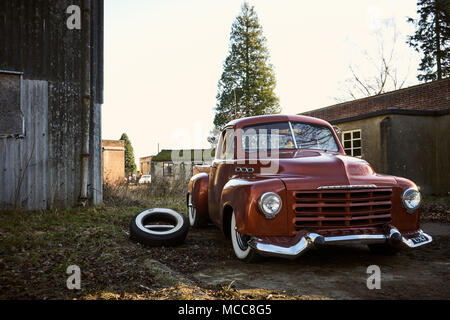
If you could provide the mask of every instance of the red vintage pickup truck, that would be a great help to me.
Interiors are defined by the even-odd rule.
[[[187,198],[190,226],[195,227],[203,225],[210,220],[220,228],[231,241],[237,258],[249,262],[260,256],[272,256],[295,258],[310,248],[336,243],[365,243],[374,251],[392,252],[402,247],[415,248],[431,242],[433,238],[421,230],[419,224],[420,193],[416,185],[408,179],[375,173],[370,164],[359,158],[346,155],[334,129],[328,122],[316,118],[292,115],[272,115],[245,118],[228,122],[219,139],[215,157],[209,171],[194,175],[189,182]]]

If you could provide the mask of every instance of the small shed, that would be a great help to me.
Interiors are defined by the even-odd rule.
[[[450,77],[374,96],[338,104],[302,113],[302,115],[312,116],[326,120],[339,127],[342,132],[340,138],[346,152],[350,155],[363,158],[373,165],[376,172],[409,178],[419,185],[423,193],[428,194],[447,195],[450,189]]]
[[[215,150],[213,149],[198,149],[176,150],[163,149],[156,155],[152,157],[151,166],[151,171],[152,181],[156,181],[157,179],[172,180],[182,180],[189,179],[194,173],[194,166],[210,164],[214,158]]]

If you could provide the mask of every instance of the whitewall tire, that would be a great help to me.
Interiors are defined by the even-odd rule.
[[[191,227],[194,227],[196,222],[197,215],[196,214],[196,209],[193,204],[192,201],[192,195],[190,194],[188,194],[188,213],[189,223]]]
[[[198,214],[194,203],[192,197],[193,196],[189,193],[187,196],[187,207],[189,224],[191,227],[196,228],[203,227],[207,225],[208,220],[204,217]]]
[[[173,246],[182,244],[186,238],[189,228],[188,222],[185,216],[171,209],[163,208],[155,208],[151,209],[148,209],[135,215],[130,224],[130,236],[132,239],[144,244],[151,246]]]
[[[230,229],[231,227],[231,239],[234,252],[237,258],[243,261],[250,262],[257,260],[258,256],[254,249],[251,248],[247,243],[250,239],[250,237],[245,235],[240,234],[237,230],[236,217],[233,211],[231,218]]]

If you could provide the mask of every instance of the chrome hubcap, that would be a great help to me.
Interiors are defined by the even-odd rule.
[[[237,227],[233,228],[235,229],[236,240],[238,245],[241,250],[245,251],[248,247],[248,242],[250,239],[250,237],[245,235],[241,235],[237,230]]]

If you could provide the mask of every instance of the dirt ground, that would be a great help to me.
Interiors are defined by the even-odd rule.
[[[42,212],[0,212],[0,299],[177,299],[181,300],[202,299],[256,299],[261,300],[286,299],[450,299],[450,229],[448,203],[432,202],[423,217],[422,228],[434,238],[433,243],[414,250],[403,251],[395,256],[373,255],[366,246],[335,246],[309,251],[294,261],[270,258],[254,264],[246,264],[236,259],[228,239],[214,225],[201,229],[191,229],[184,244],[176,247],[148,247],[129,240],[129,227],[132,217],[146,208],[169,207],[185,214],[185,199],[178,195],[150,196],[144,193],[140,199],[135,189],[128,192],[123,191],[117,196],[108,198],[108,206],[80,209],[54,210]],[[381,290],[369,290],[366,285],[368,276],[367,267],[371,265],[378,265],[381,270]],[[71,265],[78,265],[81,271],[81,290],[71,290],[67,288],[67,268]],[[141,198],[147,198],[152,200],[143,204]]]
[[[230,285],[238,289],[256,288],[289,292],[296,295],[311,295],[320,298],[343,299],[450,299],[450,288],[448,284],[450,279],[450,225],[436,222],[422,223],[423,230],[433,236],[433,243],[414,250],[404,250],[394,256],[373,255],[364,245],[340,246],[328,246],[321,249],[307,252],[298,259],[293,261],[276,258],[266,258],[261,262],[254,264],[246,264],[235,259],[229,243],[217,228],[211,227],[204,229],[190,231],[184,247],[195,248],[205,256],[204,262],[194,257],[193,271],[185,270],[188,277],[194,279],[202,286]],[[381,270],[381,289],[368,290],[366,283],[368,276],[367,269],[369,265],[378,265]]]

